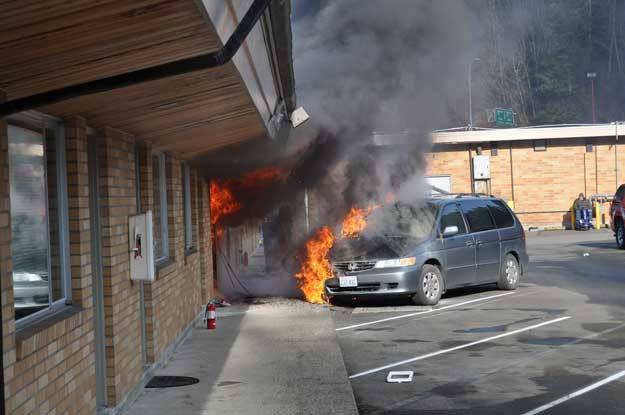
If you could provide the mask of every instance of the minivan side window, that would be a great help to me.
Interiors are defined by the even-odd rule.
[[[489,200],[487,203],[489,209],[492,216],[493,217],[498,228],[506,228],[514,226],[514,219],[512,215],[506,206],[501,201],[497,200]]]
[[[466,234],[467,232],[466,226],[461,213],[456,204],[450,204],[445,206],[441,214],[440,225],[439,229],[442,235],[445,228],[451,226],[457,226],[458,230],[459,230],[458,234]]]
[[[461,208],[465,215],[469,224],[470,230],[472,232],[479,232],[494,229],[496,228],[485,201],[469,200],[460,202]]]

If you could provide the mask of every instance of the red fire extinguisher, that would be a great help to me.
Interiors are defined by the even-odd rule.
[[[204,318],[206,321],[207,329],[212,330],[212,329],[216,329],[216,308],[214,304],[210,303],[206,306]]]

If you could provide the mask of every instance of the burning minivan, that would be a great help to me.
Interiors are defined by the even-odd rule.
[[[382,295],[409,296],[416,304],[435,305],[446,289],[493,283],[497,283],[500,289],[514,290],[528,262],[524,231],[518,219],[503,201],[497,198],[474,195],[449,195],[444,197],[432,198],[418,204],[397,203],[377,209],[367,217],[367,227],[357,236],[337,241],[331,251],[332,277],[325,281],[325,295],[330,299],[378,296]]]

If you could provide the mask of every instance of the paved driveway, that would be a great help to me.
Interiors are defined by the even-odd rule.
[[[352,307],[335,307],[333,316],[342,353],[361,414],[572,414],[625,414],[625,295],[625,252],[616,250],[611,232],[596,232],[547,232],[527,238],[531,264],[519,289],[514,292],[497,291],[493,286],[449,292],[435,308],[419,307],[396,303],[356,304]],[[401,384],[388,384],[386,378],[390,370],[414,371],[413,382]]]

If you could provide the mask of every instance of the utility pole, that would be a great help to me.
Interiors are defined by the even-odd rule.
[[[473,128],[473,120],[472,97],[472,72],[473,64],[480,61],[480,58],[474,58],[471,62],[469,66],[468,75],[469,99],[469,122],[468,129],[471,131]]]
[[[597,73],[595,72],[590,72],[588,73],[587,74],[587,78],[591,80],[591,86],[592,108],[592,116],[593,124],[596,124],[596,119],[595,98],[595,78],[597,77]]]

